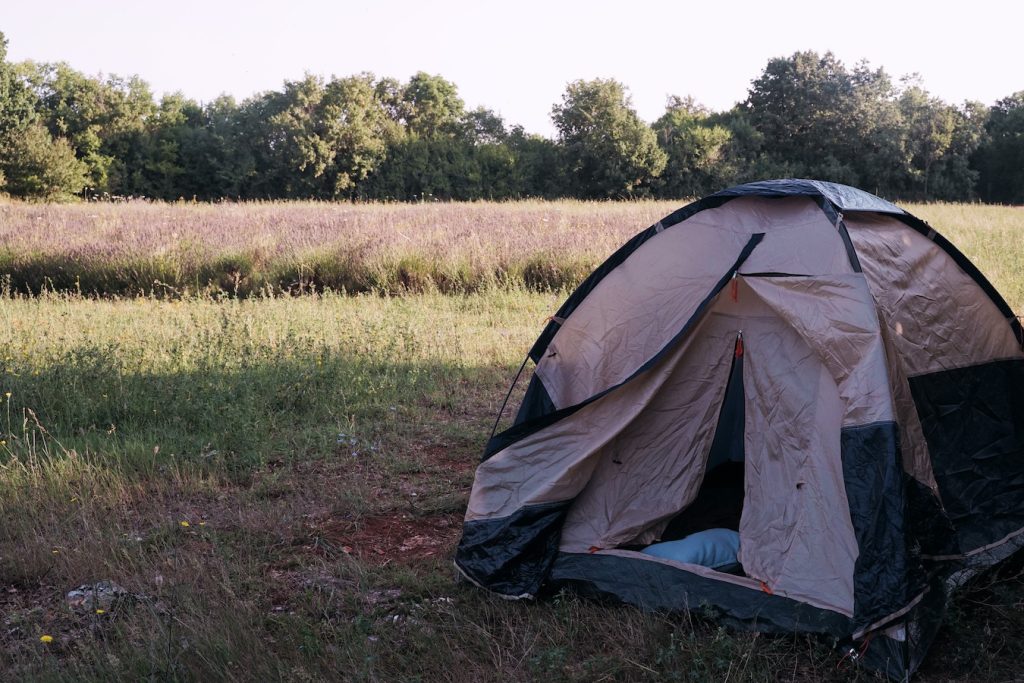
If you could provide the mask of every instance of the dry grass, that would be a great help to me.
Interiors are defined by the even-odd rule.
[[[970,204],[924,204],[905,206],[907,210],[928,222],[968,256],[1004,297],[1014,311],[1024,315],[1024,215],[1024,207],[1013,207]]]
[[[217,291],[245,295],[257,292],[348,291],[462,293],[500,288],[560,289],[578,282],[625,239],[673,210],[668,203],[535,202],[512,203],[355,205],[304,203],[77,205],[72,206],[12,204],[0,208],[0,274],[8,274],[15,290],[34,293],[46,289],[104,294],[176,294]]]
[[[16,291],[37,293],[46,289],[104,295],[152,295],[174,297],[213,292],[244,296],[260,293],[324,291],[405,293],[414,292],[465,293],[497,289],[547,291],[571,288],[632,235],[678,208],[674,202],[607,203],[570,201],[513,203],[393,204],[254,203],[209,205],[156,203],[60,205],[0,204],[0,273]],[[907,205],[909,210],[925,218],[967,252],[1020,307],[1024,301],[1024,287],[1014,276],[1024,265],[1020,244],[1024,241],[1024,210],[1017,208],[949,204]]]

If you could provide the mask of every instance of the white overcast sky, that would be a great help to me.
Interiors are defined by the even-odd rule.
[[[802,50],[832,51],[849,67],[863,58],[896,77],[917,71],[931,92],[954,104],[970,98],[988,104],[1024,88],[1024,3],[1014,0],[966,2],[879,0],[797,2],[596,0],[438,1],[219,0],[160,2],[149,0],[0,0],[0,30],[8,36],[10,60],[64,61],[89,74],[141,75],[158,95],[179,90],[203,102],[227,92],[240,100],[308,73],[345,76],[364,71],[405,80],[420,69],[453,80],[469,107],[485,105],[532,132],[554,135],[549,114],[570,80],[601,77],[618,79],[628,87],[640,116],[651,122],[662,113],[668,94],[690,95],[715,110],[727,109],[742,99],[769,59]]]

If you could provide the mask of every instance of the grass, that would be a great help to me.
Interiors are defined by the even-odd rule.
[[[339,433],[386,448],[408,435],[411,426],[430,421],[437,405],[456,412],[465,408],[458,395],[464,386],[494,395],[507,379],[505,370],[524,349],[558,299],[554,296],[518,297],[512,294],[460,297],[429,295],[413,298],[348,297],[331,294],[297,298],[161,301],[138,299],[123,301],[85,300],[70,294],[0,300],[0,368],[8,400],[9,429],[17,435],[21,408],[32,408],[37,419],[69,449],[93,453],[142,469],[171,456],[209,465],[215,471],[242,469],[275,458],[304,458],[333,453]],[[491,395],[478,416],[497,411]],[[441,430],[433,439],[466,437]]]
[[[526,350],[565,294],[554,277],[541,288],[508,282],[452,297],[435,291],[401,295],[226,296],[218,290],[176,297],[97,298],[71,293],[0,296],[0,671],[10,680],[352,680],[356,681],[871,680],[839,661],[828,643],[802,637],[731,633],[698,615],[657,615],[560,596],[537,604],[508,603],[455,582],[450,562],[476,461],[510,378]],[[1020,674],[1024,579],[1010,566],[961,594],[922,672],[925,680],[1009,680]],[[1001,208],[932,205],[913,208],[967,252],[1018,310],[1024,308],[1020,213]],[[542,204],[449,206],[452,216],[504,211],[512,217],[562,212],[559,225],[599,216],[581,239],[599,260],[647,221],[637,217],[668,212],[661,205]],[[63,603],[69,589],[110,578],[136,596],[103,614],[73,614]],[[179,212],[215,223],[239,207],[145,205],[141,207],[7,207],[12,211],[41,211],[60,226],[62,212]],[[422,226],[457,222],[440,208],[355,207],[385,223],[403,215]],[[552,259],[587,260],[568,248],[524,252],[543,271]],[[299,204],[298,215],[343,212],[350,208]],[[245,207],[259,216],[287,215],[284,205]],[[624,225],[611,230],[608,215]]]
[[[0,204],[0,271],[14,291],[36,293],[47,290],[101,295],[178,297],[215,293],[243,296],[331,290],[399,294],[413,292],[470,293],[498,289],[548,291],[574,286],[629,237],[678,208],[676,202],[597,203],[524,201],[515,203],[429,204],[390,204],[258,203],[217,205],[148,203],[60,205]],[[927,219],[973,257],[983,257],[997,285],[1024,301],[1024,287],[1014,277],[1024,266],[1024,255],[1005,246],[1019,243],[1024,219],[1020,208],[932,203],[906,207]]]
[[[221,292],[243,296],[261,293],[324,291],[407,293],[436,291],[461,294],[497,288],[547,290],[563,288],[579,281],[627,237],[675,209],[673,203],[606,203],[529,201],[513,203],[433,204],[416,205],[390,204],[257,203],[224,205],[140,203],[113,205],[87,204],[71,206],[12,204],[0,207],[0,274],[7,274],[15,291],[38,293],[47,289],[95,294],[182,296],[198,293]]]

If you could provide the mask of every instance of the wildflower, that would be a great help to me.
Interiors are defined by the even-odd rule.
[[[96,609],[95,612],[95,614],[100,615],[105,614],[105,610],[103,609]]]
[[[10,399],[12,395],[12,392],[8,391],[9,392],[5,392],[5,397],[8,399]]]
[[[60,550],[56,548],[55,548],[50,552],[55,555],[60,553]]]
[[[190,523],[187,521],[186,520],[183,520],[179,522],[182,527],[190,527]]]
[[[207,524],[206,523],[205,521],[201,521],[200,523],[199,521],[199,526],[203,527]]]
[[[53,641],[53,637],[51,635],[45,634],[41,636],[39,640],[43,643],[50,643]]]

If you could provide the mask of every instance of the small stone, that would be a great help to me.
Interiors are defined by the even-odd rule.
[[[70,591],[66,597],[66,602],[70,610],[76,613],[85,614],[110,611],[121,601],[131,597],[127,590],[110,580],[103,580],[93,584],[84,584]]]

